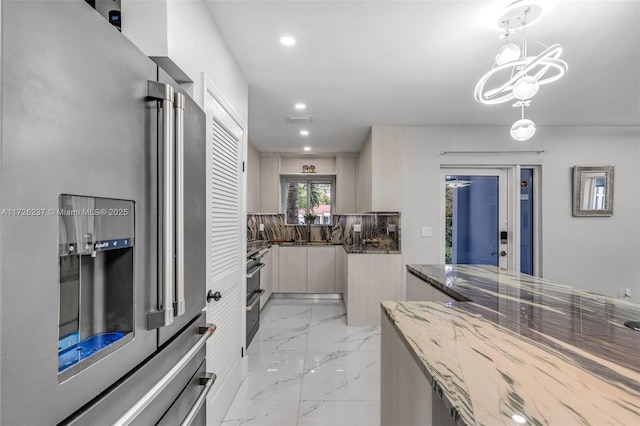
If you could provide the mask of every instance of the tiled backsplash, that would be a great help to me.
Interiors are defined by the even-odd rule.
[[[369,247],[374,247],[386,250],[400,250],[400,213],[373,213],[358,215],[359,214],[337,215],[333,216],[333,225],[284,225],[284,214],[248,214],[247,233],[249,240],[292,241],[323,241],[336,244],[355,245],[366,243]],[[264,227],[264,231],[259,230],[262,223]],[[360,224],[360,233],[356,230]]]

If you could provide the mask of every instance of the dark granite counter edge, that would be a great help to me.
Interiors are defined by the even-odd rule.
[[[418,270],[414,268],[410,265],[406,265],[407,271],[444,293],[451,297],[455,300],[459,302],[472,302],[474,301],[465,296],[459,293],[453,289],[430,277],[422,273]]]
[[[429,382],[433,392],[436,394],[458,426],[467,426],[467,424],[453,405],[446,396],[442,387],[428,371],[424,363],[418,356],[415,350],[411,346],[405,335],[398,328],[391,312],[381,303],[381,309],[402,341],[405,347],[409,352],[414,360]]]

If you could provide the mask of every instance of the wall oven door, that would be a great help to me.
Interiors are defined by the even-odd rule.
[[[259,302],[264,290],[260,290],[260,270],[264,268],[265,264],[252,262],[248,265],[247,276],[246,310],[246,347],[248,347],[259,328],[260,310]]]

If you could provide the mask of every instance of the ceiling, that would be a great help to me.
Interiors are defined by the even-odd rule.
[[[496,13],[487,12],[497,1],[363,1],[331,1],[309,0],[285,1],[208,1],[208,5],[220,30],[249,83],[249,141],[261,152],[302,152],[303,146],[310,146],[313,153],[355,152],[359,150],[372,124],[407,125],[505,125],[505,133],[521,113],[509,103],[489,106],[477,103],[472,95],[476,82],[492,66],[497,50],[503,43],[495,26]],[[562,57],[569,65],[568,73],[560,80],[541,88],[526,113],[539,127],[573,125],[640,126],[640,0],[553,1],[546,15],[528,29],[530,36],[548,45],[559,43],[565,48]],[[285,123],[287,114],[310,114],[314,121],[308,126]],[[278,41],[282,35],[292,35],[297,41],[294,47],[285,47]],[[307,108],[303,113],[294,109],[295,102],[305,102]],[[311,133],[305,138],[298,133],[304,127]]]

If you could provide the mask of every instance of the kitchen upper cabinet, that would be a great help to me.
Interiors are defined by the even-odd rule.
[[[276,155],[273,156],[264,156],[260,157],[260,208],[259,212],[264,213],[279,213],[280,195],[280,157]]]
[[[356,164],[357,158],[354,156],[338,156],[336,159],[336,191],[335,208],[337,213],[356,213]]]
[[[313,165],[315,168],[315,173],[322,175],[336,175],[336,157],[319,157],[306,155],[301,157],[297,156],[281,156],[280,163],[280,174],[285,175],[294,175],[303,173],[303,165]]]
[[[287,247],[281,246],[279,254],[279,276],[278,291],[282,293],[305,293],[307,281],[307,251],[306,247]]]
[[[336,293],[336,254],[334,246],[313,247],[307,247],[307,293]]]
[[[401,212],[402,188],[402,129],[398,126],[372,126],[371,131],[364,143],[357,161],[356,170],[356,212],[360,213],[377,211],[396,212]]]
[[[249,144],[248,149],[246,170],[247,178],[247,212],[253,213],[256,212],[260,212],[260,196],[261,190],[260,186],[261,178],[261,163],[259,154],[254,147]]]

